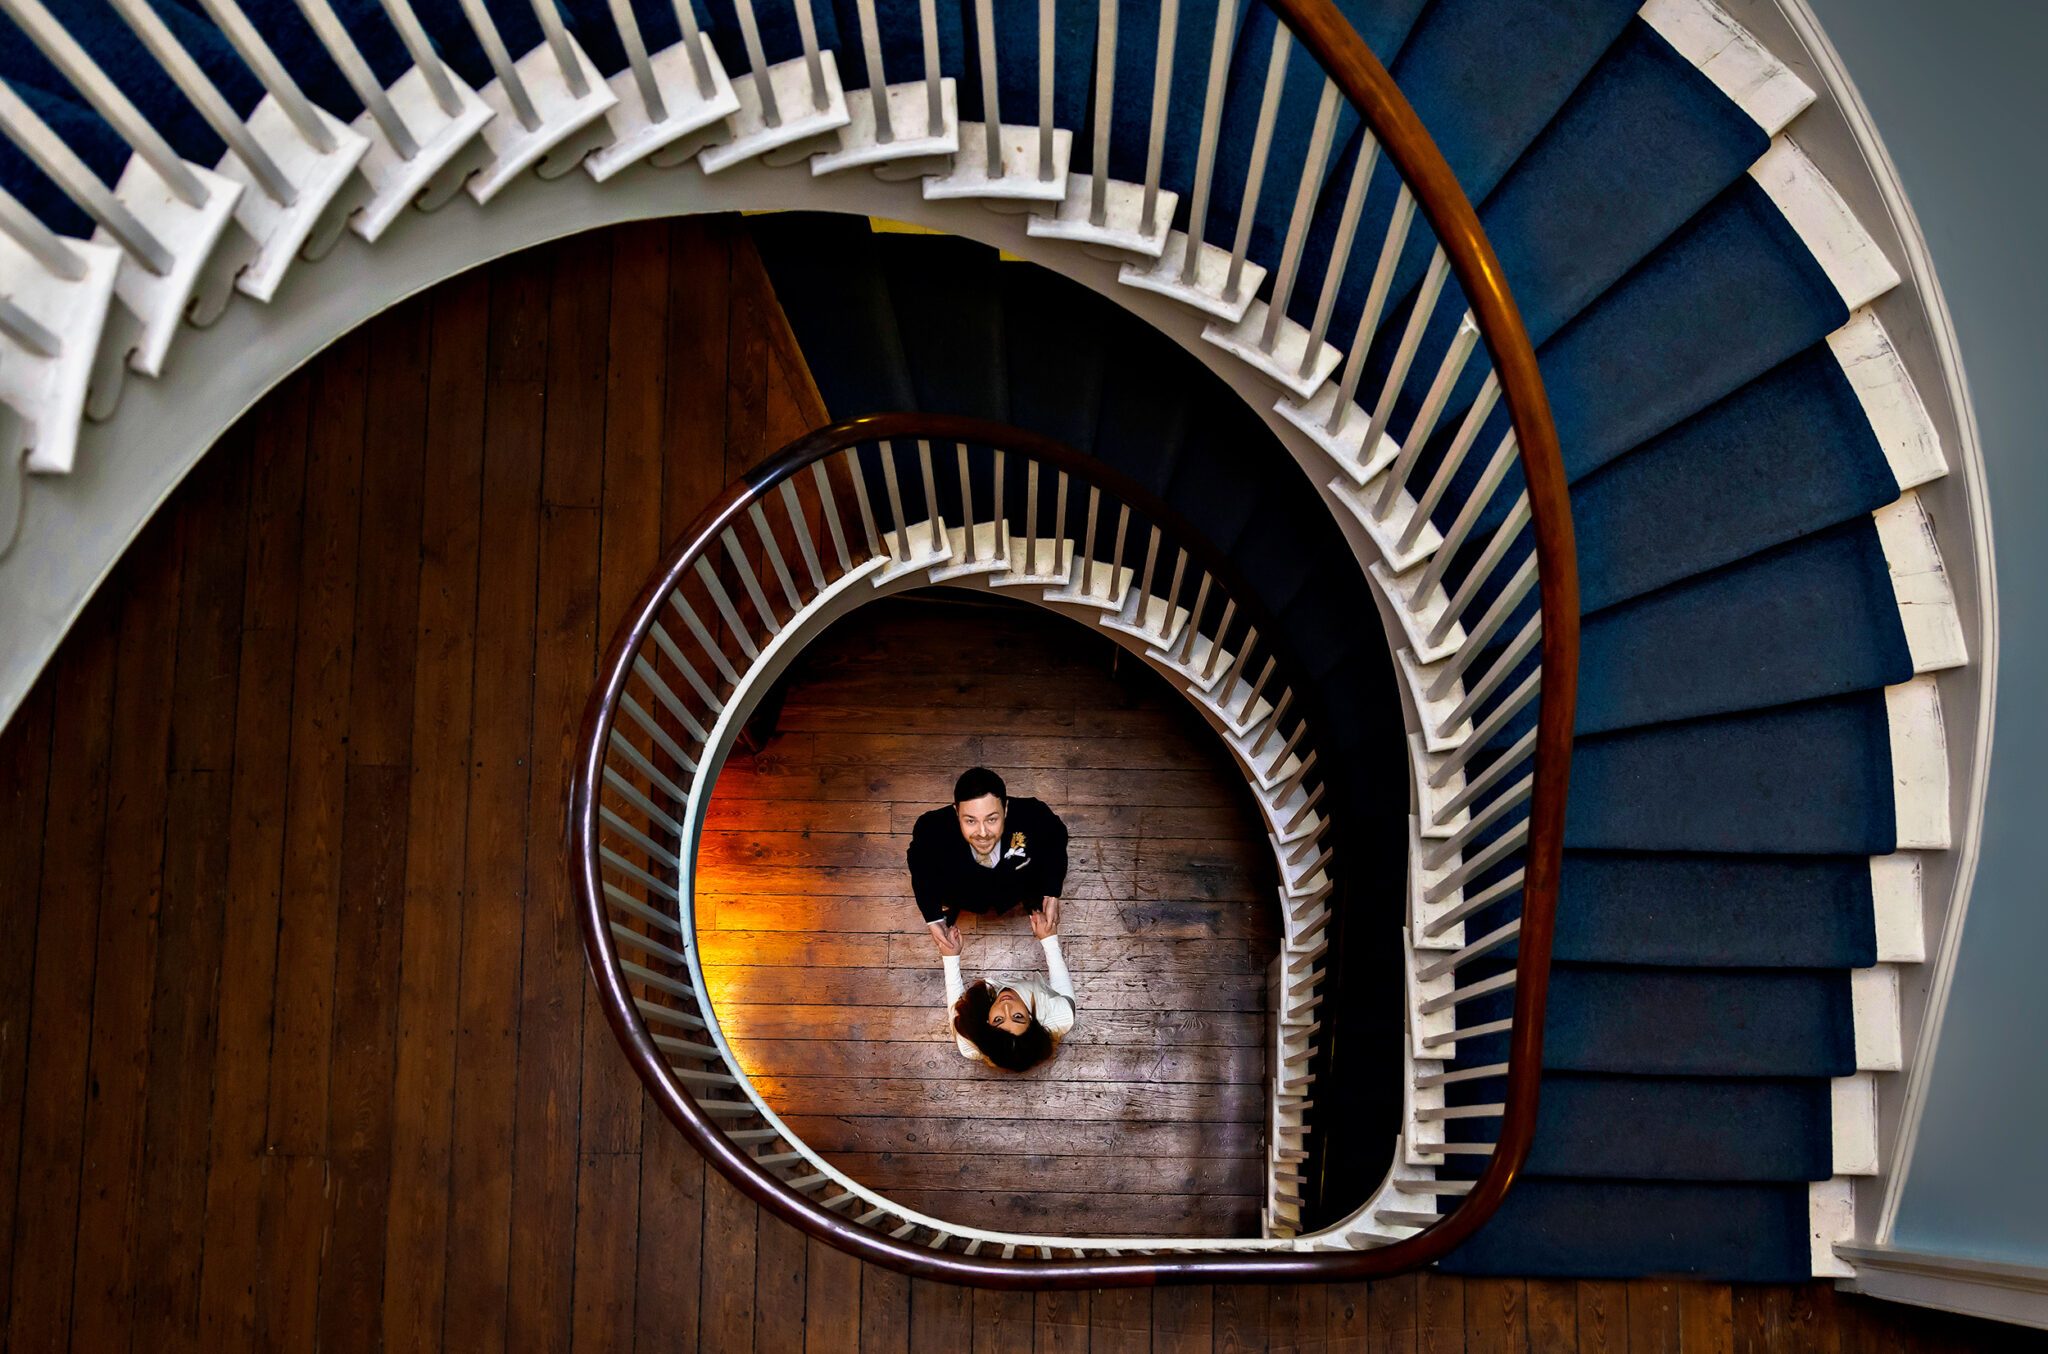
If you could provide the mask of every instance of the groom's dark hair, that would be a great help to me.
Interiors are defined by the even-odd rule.
[[[953,801],[956,805],[991,794],[1007,803],[1006,785],[998,774],[984,767],[977,766],[965,771],[955,782]]]

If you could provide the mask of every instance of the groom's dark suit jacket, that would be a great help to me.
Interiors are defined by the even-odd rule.
[[[999,859],[994,869],[980,864],[960,831],[955,808],[950,805],[927,812],[916,821],[907,855],[916,902],[927,923],[950,918],[962,912],[1000,913],[1022,902],[1036,903],[1044,896],[1060,896],[1067,870],[1067,832],[1060,818],[1041,800],[1014,795],[1008,799],[1004,832],[998,846]]]

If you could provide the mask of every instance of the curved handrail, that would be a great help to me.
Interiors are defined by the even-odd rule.
[[[463,11],[494,58],[486,94],[520,112],[511,120],[443,66],[425,34],[405,30],[433,107],[351,80],[370,111],[349,128],[311,104],[236,5],[208,6],[222,41],[259,77],[266,99],[244,126],[176,37],[136,6],[119,7],[174,86],[236,151],[213,171],[185,165],[130,97],[145,86],[113,78],[46,5],[24,0],[6,7],[81,99],[182,204],[160,210],[152,192],[112,194],[34,109],[0,85],[0,134],[103,231],[105,244],[60,238],[11,197],[0,196],[0,230],[22,275],[0,317],[12,369],[35,371],[33,470],[69,470],[81,412],[110,416],[126,369],[157,376],[182,321],[214,317],[237,289],[268,301],[294,258],[320,256],[345,229],[374,242],[411,203],[431,211],[461,189],[483,204],[531,167],[545,177],[585,164],[597,181],[645,157],[658,166],[699,155],[707,173],[770,152],[809,156],[818,136],[845,127],[851,148],[813,162],[822,173],[878,158],[858,140],[807,0],[794,0],[803,64],[761,65],[755,34],[744,75],[761,107],[743,116],[716,58],[685,20],[695,80],[665,118],[631,6],[614,7],[638,81],[637,104],[589,82],[573,36],[556,23],[527,74],[509,61],[486,5]],[[1446,270],[1457,275],[1471,309],[1369,514],[1352,504],[1370,534],[1401,536],[1388,561],[1409,555],[1485,414],[1476,402],[1436,477],[1398,523],[1387,517],[1421,458],[1474,335],[1484,337],[1494,366],[1488,394],[1506,396],[1526,493],[1441,614],[1424,617],[1483,504],[1476,495],[1402,604],[1419,665],[1444,660],[1426,679],[1430,703],[1459,692],[1446,724],[1486,707],[1541,634],[1541,666],[1454,751],[1456,730],[1431,726],[1429,787],[1442,788],[1541,690],[1535,730],[1446,797],[1444,815],[1472,806],[1468,823],[1453,830],[1425,799],[1423,816],[1439,862],[1500,827],[1502,812],[1530,796],[1523,870],[1469,898],[1457,896],[1524,839],[1499,835],[1426,890],[1427,935],[1442,947],[1456,922],[1516,883],[1523,897],[1501,1141],[1464,1204],[1423,1235],[1445,1248],[1468,1234],[1520,1171],[1533,1131],[1547,966],[1522,967],[1549,947],[1558,885],[1577,658],[1576,584],[1566,483],[1535,355],[1475,212],[1397,85],[1328,0],[1262,0],[1323,68],[1326,84],[1256,355],[1237,343],[1237,354],[1305,400],[1328,377],[1322,331],[1350,253],[1332,273],[1304,344],[1299,368],[1275,351],[1340,96],[1357,110],[1438,237],[1438,253],[1369,428],[1385,439],[1389,412],[1407,395],[1408,366]],[[1228,321],[1217,340],[1227,346],[1252,297],[1242,285],[1257,191],[1245,194],[1221,297],[1195,285],[1209,266],[1206,207],[1191,211],[1177,296]],[[965,178],[946,192],[1054,201],[1046,186],[1065,171],[1048,83],[1040,85],[1038,169],[989,194],[969,156],[935,136],[903,142],[902,154],[946,155]],[[1172,83],[1156,77],[1142,228],[1106,230],[1107,167],[1097,163],[1088,221],[1096,242],[1158,258],[1160,110]],[[1333,448],[1376,336],[1364,320],[1320,438],[1285,401],[1280,408],[1361,484],[1386,466]],[[1206,199],[1238,0],[1220,0],[1193,201]],[[1470,632],[1444,645],[1526,521],[1533,524],[1534,552]],[[1460,679],[1535,582],[1540,613],[1469,688]],[[1247,181],[1262,176],[1287,61],[1274,41]],[[312,26],[316,43],[351,72],[361,67],[349,24],[325,12]],[[262,124],[319,173],[287,185],[255,130]],[[985,81],[985,169],[1005,173],[993,81]],[[1388,233],[1369,311],[1376,324],[1407,226]],[[1508,985],[1498,977],[1421,999],[1425,1016]],[[1098,93],[1114,85],[1115,11],[1098,30]],[[947,77],[929,62],[927,132],[944,131]],[[1438,976],[1504,941],[1505,928],[1428,966]],[[1534,776],[1476,806],[1533,744]],[[777,69],[809,90],[781,116],[771,102]],[[527,84],[553,61],[573,98],[541,80],[541,117]],[[1097,159],[1109,142],[1113,100],[1097,98]],[[981,24],[981,66],[995,69],[998,39]],[[138,270],[169,282],[112,293]],[[1040,70],[1050,70],[1056,33],[1041,30]],[[862,7],[863,43],[874,48],[876,15]],[[1421,1052],[1476,1028],[1418,1039]],[[742,27],[753,33],[752,0],[737,0]],[[1363,186],[1368,162],[1360,155],[1353,192]],[[1355,198],[1339,236],[1357,225]]]
[[[801,469],[835,452],[874,442],[921,438],[971,443],[1019,452],[1103,485],[1154,519],[1171,523],[1178,517],[1134,482],[1058,443],[981,421],[947,416],[897,414],[852,420],[804,437],[727,489],[682,538],[642,592],[610,647],[582,724],[570,796],[571,867],[588,960],[614,1033],[672,1123],[742,1191],[812,1236],[916,1276],[1016,1287],[1129,1285],[1170,1281],[1265,1280],[1358,1277],[1395,1272],[1430,1263],[1471,1233],[1499,1202],[1521,1155],[1500,1149],[1487,1173],[1501,1181],[1488,1199],[1478,1189],[1450,1215],[1418,1235],[1371,1250],[1101,1256],[1066,1260],[1005,1260],[905,1244],[841,1217],[773,1176],[739,1148],[674,1081],[627,985],[607,920],[599,860],[599,798],[608,736],[638,655],[665,599],[754,505]],[[1548,957],[1548,926],[1522,947],[1516,966],[1528,990],[1539,992]],[[1185,540],[1227,579],[1234,572],[1221,553],[1192,533]]]
[[[1412,190],[1451,262],[1489,350],[1514,427],[1530,506],[1541,614],[1541,686],[1508,1084],[1500,1138],[1486,1169],[1456,1212],[1423,1236],[1454,1232],[1439,1256],[1471,1234],[1498,1206],[1526,1159],[1534,1136],[1541,1069],[1543,1021],[1561,866],[1574,722],[1579,645],[1579,593],[1568,481],[1541,371],[1503,268],[1456,176],[1390,73],[1330,0],[1263,0],[1311,52],[1372,129]],[[1527,966],[1531,953],[1542,955],[1541,964]]]

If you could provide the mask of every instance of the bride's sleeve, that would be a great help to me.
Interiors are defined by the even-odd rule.
[[[957,1004],[964,993],[964,981],[961,973],[960,958],[956,955],[944,955],[942,959],[945,978],[946,998],[944,1012],[945,1028],[955,1037],[957,1049],[963,1057],[986,1061],[978,1048],[958,1034],[952,1023]]]
[[[1044,938],[1041,943],[1046,955],[1050,986],[1057,995],[1064,999],[1061,1010],[1051,1010],[1040,1014],[1040,1023],[1054,1036],[1063,1036],[1071,1030],[1075,1020],[1075,1000],[1072,979],[1064,959],[1059,938],[1056,934]]]

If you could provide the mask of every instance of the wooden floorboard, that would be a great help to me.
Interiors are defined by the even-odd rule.
[[[701,913],[703,962],[739,1059],[779,1113],[867,1123],[862,1136],[893,1144],[882,1151],[832,1151],[833,1162],[892,1198],[945,1219],[1038,1232],[1201,1235],[1256,1232],[1261,1198],[1265,977],[1279,935],[1270,864],[1258,857],[1256,820],[1216,742],[1165,686],[1114,668],[1112,651],[1063,619],[1014,604],[973,608],[912,598],[871,607],[814,643],[785,681],[784,710],[953,710],[933,697],[1001,673],[1032,695],[1003,733],[964,732],[941,719],[881,717],[896,733],[810,718],[730,762],[719,783],[698,869],[717,899]],[[951,798],[927,787],[975,763],[995,766],[1015,793],[1041,796],[1063,811],[1066,778],[1079,766],[1121,777],[1112,833],[1091,833],[1085,807],[1071,827],[1063,948],[1075,978],[1078,1030],[1054,1060],[1022,1076],[959,1057],[945,1022],[940,965],[909,894],[904,857],[916,815]],[[964,920],[967,973],[1036,973],[1044,958],[1021,918]],[[828,794],[760,799],[761,778],[811,767],[859,774],[869,788],[856,813]],[[1123,929],[1121,905],[1140,901],[1209,905],[1220,925],[1167,940]],[[1175,792],[1197,776],[1212,835],[1189,837],[1145,831],[1145,810],[1180,808]],[[1095,1130],[1133,1121],[1188,1129],[1172,1155],[1147,1156],[1127,1137]],[[1039,733],[1042,710],[1063,730],[1082,724],[1125,736]],[[845,688],[888,675],[890,685],[849,706]],[[945,1126],[919,1142],[902,1121]],[[833,896],[851,887],[864,895],[851,907]],[[763,902],[774,925],[754,929]]]
[[[504,1348],[783,1350],[1933,1350],[2005,1345],[2010,1330],[1803,1287],[1415,1278],[1305,1290],[1215,1288],[1009,1296],[919,1284],[799,1237],[705,1167],[632,1080],[589,1003],[561,859],[562,769],[598,650],[650,564],[731,478],[825,416],[737,221],[703,217],[583,234],[451,279],[340,342],[257,404],[180,487],[101,588],[0,743],[0,1321],[7,1349]],[[702,898],[708,950],[764,994],[729,1007],[733,1033],[813,1104],[791,1126],[864,1176],[893,1169],[920,1202],[973,1215],[1100,1208],[1073,1161],[1126,1158],[1124,1222],[1226,1185],[1258,1151],[1256,959],[1272,942],[1239,801],[1171,704],[1141,699],[1070,645],[1013,648],[996,667],[958,627],[928,651],[947,676],[906,701],[900,653],[880,627],[816,657],[819,680],[791,692],[779,745],[722,784],[709,829],[737,868],[743,831],[758,834],[760,886]],[[967,758],[994,761],[1055,802],[1087,849],[1063,928],[1082,992],[1082,1022],[1062,1056],[1074,1076],[1014,1082],[1048,1104],[991,1113],[987,1082],[932,1063],[937,973],[901,889],[900,838]],[[865,1050],[834,1049],[820,996],[861,1000]],[[1027,966],[1032,944],[998,924],[970,937],[990,965]],[[827,1090],[895,1066],[866,1096]],[[1042,1145],[996,1162],[988,1140]],[[1142,1094],[1131,1077],[1191,1077]]]

